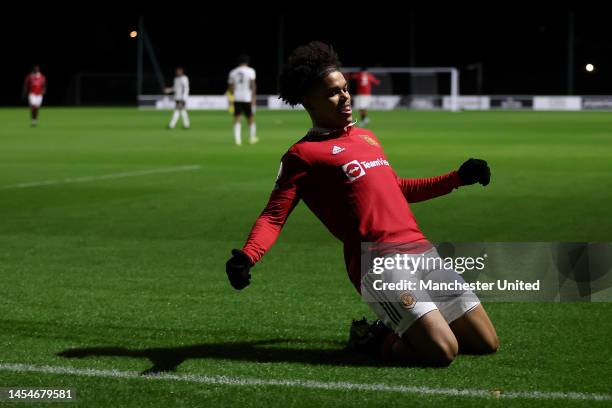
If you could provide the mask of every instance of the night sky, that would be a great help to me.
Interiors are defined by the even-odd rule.
[[[3,54],[0,70],[5,83],[0,98],[1,105],[20,105],[23,80],[33,64],[39,64],[49,83],[46,104],[74,103],[76,75],[87,73],[119,73],[113,80],[84,76],[82,91],[83,102],[135,103],[136,40],[129,38],[129,32],[137,27],[139,15],[144,15],[144,22],[166,80],[170,85],[175,65],[182,65],[191,79],[192,94],[220,94],[224,92],[227,74],[239,53],[245,52],[251,55],[252,65],[258,71],[258,94],[275,93],[280,57],[287,57],[294,47],[315,39],[331,43],[346,66],[457,66],[461,71],[461,94],[476,94],[476,71],[466,69],[470,64],[481,63],[483,68],[483,94],[566,94],[568,90],[568,9],[541,11],[511,10],[501,6],[478,12],[458,11],[400,11],[395,6],[380,4],[375,8],[365,9],[365,17],[358,8],[316,11],[314,6],[299,12],[265,10],[264,16],[245,12],[236,18],[235,11],[191,11],[185,4],[186,16],[179,16],[174,8],[164,15],[152,15],[146,12],[103,14],[92,13],[82,18],[69,17],[50,18],[44,13],[20,13],[2,16],[6,23],[0,26]],[[612,36],[608,14],[603,12],[574,10],[574,94],[597,94],[612,95]],[[595,73],[586,73],[583,67],[588,63],[595,64]],[[147,76],[147,88],[154,88],[154,77]],[[153,73],[150,63],[146,60],[145,71]]]

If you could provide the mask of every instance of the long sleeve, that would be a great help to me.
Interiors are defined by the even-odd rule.
[[[188,77],[185,76],[184,78],[183,95],[184,99],[187,99],[190,93],[190,88],[189,81]]]
[[[288,217],[299,201],[299,191],[300,185],[307,173],[306,164],[296,156],[292,154],[288,154],[283,157],[277,181],[266,206],[258,218],[253,226],[245,244],[243,250],[251,260],[253,264],[259,261],[265,253],[274,243],[278,237]]]
[[[446,174],[429,178],[420,178],[414,179],[397,177],[398,184],[404,195],[409,203],[412,203],[426,200],[450,193],[452,190],[461,186],[461,181],[456,171],[453,171]]]

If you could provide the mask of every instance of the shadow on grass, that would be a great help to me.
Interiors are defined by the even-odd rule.
[[[362,355],[340,348],[334,349],[312,348],[268,347],[279,343],[304,343],[303,340],[272,339],[259,341],[226,343],[214,343],[177,347],[170,347],[135,349],[120,347],[99,347],[77,348],[68,349],[56,354],[66,358],[111,357],[144,358],[149,359],[154,366],[146,370],[141,374],[152,374],[173,371],[184,361],[190,359],[221,359],[252,362],[271,363],[283,362],[319,365],[348,366],[381,366],[380,362]]]

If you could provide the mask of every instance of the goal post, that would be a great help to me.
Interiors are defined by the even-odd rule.
[[[373,67],[366,70],[381,80],[381,86],[373,86],[372,91],[373,96],[381,95],[380,102],[394,95],[397,106],[418,109],[445,109],[453,111],[459,111],[459,70],[454,67]],[[344,73],[354,73],[362,70],[357,67],[344,67],[340,69]]]

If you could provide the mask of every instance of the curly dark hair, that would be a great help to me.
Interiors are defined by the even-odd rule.
[[[292,106],[302,103],[302,99],[316,82],[318,80],[323,78],[331,72],[338,70],[341,65],[338,56],[330,45],[318,41],[314,41],[295,49],[289,58],[281,73],[279,82],[280,90],[280,94],[279,98],[286,102]]]

